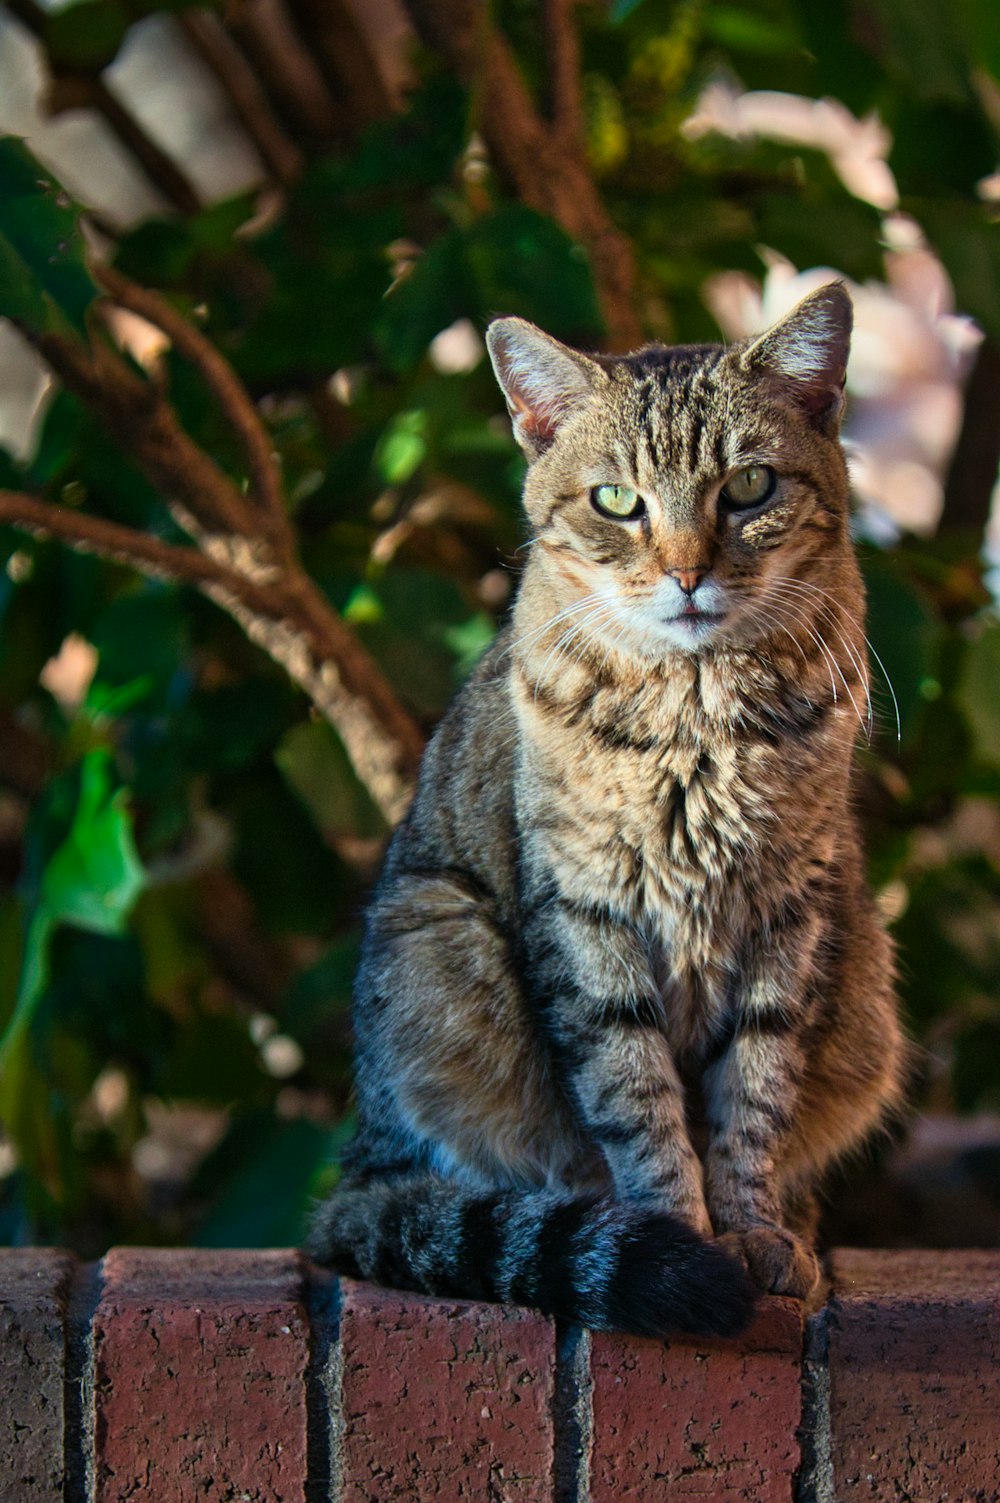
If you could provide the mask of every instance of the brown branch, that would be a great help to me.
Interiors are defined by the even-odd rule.
[[[194,216],[202,207],[202,201],[192,182],[169,154],[158,145],[134,116],[101,78],[92,79],[90,105],[102,115],[121,143],[141,167],[146,176],[180,213]]]
[[[264,613],[275,613],[282,602],[278,593],[242,576],[196,548],[170,544],[147,533],[86,513],[54,504],[21,492],[0,490],[0,522],[37,536],[57,538],[77,550],[94,554],[127,565],[153,577],[174,580],[204,589],[208,585],[230,590],[245,600],[247,605]]]
[[[91,351],[69,337],[46,335],[33,341],[66,386],[92,407],[99,419],[158,489],[197,518],[208,530],[225,534],[253,534],[253,513],[234,483],[186,433],[157,385],[138,376],[108,346],[95,342]]]
[[[53,59],[46,44],[46,12],[33,0],[6,0],[7,7],[33,34],[45,50],[51,81],[47,99],[49,112],[54,115],[71,108],[90,108],[102,115],[120,142],[139,165],[155,189],[183,214],[195,214],[201,207],[201,201],[189,178],[172,158],[159,146],[96,71],[66,66]]]
[[[79,395],[162,494],[199,549],[168,554],[156,539],[135,544],[129,529],[107,532],[117,524],[102,523],[99,535],[92,526],[80,537],[80,513],[32,512],[29,519],[80,547],[106,542],[112,557],[127,559],[132,551],[138,568],[168,570],[172,562],[238,621],[251,639],[266,650],[310,696],[335,727],[361,780],[390,822],[402,816],[412,790],[422,749],[423,735],[371,657],[301,565],[291,543],[285,557],[277,557],[259,509],[250,506],[235,485],[181,427],[158,385],[138,377],[108,346],[96,340],[90,350],[72,338],[49,335],[35,342],[68,387]]]
[[[74,548],[129,565],[153,577],[170,578],[196,586],[231,615],[253,641],[264,649],[304,689],[341,737],[355,771],[390,824],[403,817],[412,792],[423,744],[420,729],[403,708],[371,657],[301,567],[249,577],[244,568],[253,543],[246,539],[199,534],[199,549],[169,544],[128,527],[17,492],[0,491],[0,522],[37,536],[57,538]]]
[[[542,16],[546,42],[549,82],[550,113],[555,132],[569,150],[582,153],[585,136],[581,86],[581,64],[579,42],[573,15],[577,0],[543,0]]]
[[[286,0],[289,12],[296,26],[313,53],[333,96],[343,99],[358,129],[392,115],[401,103],[387,86],[367,36],[349,7],[340,0]]]
[[[170,555],[156,539],[135,546],[129,530],[95,532],[92,525],[81,538],[78,513],[31,513],[28,519],[81,548],[106,542],[111,556],[133,560],[140,569],[169,569],[171,561],[230,614],[309,695],[338,732],[356,772],[390,823],[403,816],[411,794],[423,746],[423,734],[372,658],[301,565],[292,542],[280,557],[264,527],[264,517],[184,430],[156,382],[144,381],[98,338],[90,349],[71,337],[47,335],[34,342],[70,389],[82,398],[142,472],[165,497],[175,517],[199,546]],[[234,372],[227,379],[239,386]]]
[[[253,143],[266,170],[280,185],[287,186],[299,177],[303,164],[302,153],[281,126],[255,73],[213,13],[194,9],[179,11],[176,19],[192,47],[211,71],[223,89],[234,113]]]
[[[107,265],[94,266],[94,275],[118,305],[141,316],[167,334],[179,352],[200,371],[222,412],[240,440],[247,457],[252,496],[260,505],[266,530],[279,558],[287,561],[295,548],[284,504],[282,479],[269,434],[247,390],[214,344],[158,293],[135,284]]]
[[[313,143],[326,144],[350,132],[350,117],[331,96],[319,69],[294,29],[280,0],[232,0],[223,12],[226,27],[251,65],[279,117],[294,135]]]
[[[946,480],[943,507],[938,529],[940,533],[959,532],[982,534],[989,519],[992,497],[1000,468],[1000,348],[988,337],[981,342],[965,387],[963,421]]]
[[[408,8],[419,34],[478,96],[478,122],[498,171],[523,202],[551,216],[588,251],[611,348],[633,348],[643,337],[634,306],[636,271],[632,243],[614,225],[600,197],[580,145],[570,149],[562,134],[540,117],[510,46],[491,22],[486,7],[477,0],[408,0]]]

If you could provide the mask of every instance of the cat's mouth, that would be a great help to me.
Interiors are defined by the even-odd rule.
[[[716,625],[723,621],[726,613],[702,610],[692,604],[688,604],[682,611],[673,616],[666,618],[666,624],[694,630],[703,627],[708,627]]]

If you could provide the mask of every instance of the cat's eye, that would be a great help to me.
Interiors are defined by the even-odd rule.
[[[633,488],[624,485],[612,484],[602,484],[591,489],[591,501],[596,510],[603,514],[616,519],[633,519],[642,515],[645,509],[644,501]]]
[[[777,477],[774,470],[765,465],[752,465],[738,471],[728,479],[721,493],[723,499],[733,508],[749,508],[760,504],[769,499],[776,487]]]

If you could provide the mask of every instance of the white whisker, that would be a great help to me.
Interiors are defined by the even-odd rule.
[[[592,608],[582,621],[573,624],[558,640],[548,653],[535,679],[534,699],[536,703],[539,689],[549,663],[553,656],[564,650],[566,646],[573,638],[582,634],[584,639],[582,646],[586,646],[588,638],[598,640],[591,629],[593,625],[615,613],[616,607],[615,602],[610,602],[605,600]]]
[[[595,591],[574,602],[543,622],[537,627],[519,637],[512,639],[498,658],[498,663],[518,648],[526,647],[534,640],[556,624],[586,607],[593,602],[602,598],[601,593]]]
[[[836,654],[833,658],[842,683],[855,708],[867,742],[871,742],[872,734],[872,696],[869,692],[868,677],[863,660],[856,648],[853,648],[837,625],[836,621],[832,621],[832,628],[838,636],[854,670],[856,670],[859,681],[865,691],[865,715],[862,714],[845,676],[841,666],[836,659]],[[774,585],[778,589],[787,609],[792,611],[791,600],[800,605],[805,610],[805,598],[787,590],[786,583],[781,580],[774,580]],[[808,618],[800,612],[794,612],[795,617],[808,629]],[[823,606],[824,615],[829,616],[830,612]]]
[[[787,596],[781,600],[790,619],[797,621],[801,627],[812,639],[823,653],[831,676],[831,685],[835,702],[838,697],[831,671],[835,670],[843,686],[857,717],[861,729],[868,739],[870,735],[867,722],[861,711],[841,666],[818,626],[814,623],[810,623],[807,617],[795,608]]]
[[[898,700],[890,677],[882,659],[871,640],[866,633],[862,632],[864,642],[871,653],[881,674],[892,701],[896,728],[897,741],[901,741],[901,720]],[[810,581],[782,578],[779,582],[796,585],[803,590],[812,592],[823,597],[839,609],[843,609],[840,602],[828,591]]]

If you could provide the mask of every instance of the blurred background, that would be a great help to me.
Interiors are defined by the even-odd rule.
[[[297,1240],[307,1200],[328,1185],[351,1118],[349,996],[362,909],[398,800],[380,792],[346,711],[220,588],[206,599],[192,554],[271,586],[268,559],[290,558],[343,652],[366,651],[354,704],[378,687],[380,716],[396,716],[411,753],[490,639],[517,583],[522,470],[481,339],[490,316],[514,312],[589,348],[737,337],[764,327],[831,274],[847,279],[857,307],[847,423],[873,643],[874,728],[861,748],[858,790],[875,890],[900,944],[900,989],[914,1047],[913,1118],[830,1186],[827,1235],[851,1243],[1000,1244],[1000,642],[994,569],[1000,568],[1000,17],[992,0],[539,0],[232,0],[212,8],[137,0],[7,1],[0,13],[0,1243],[60,1242],[92,1257],[113,1242],[273,1245]],[[173,482],[192,455],[206,457],[237,509],[274,475],[293,530],[217,547]]]

